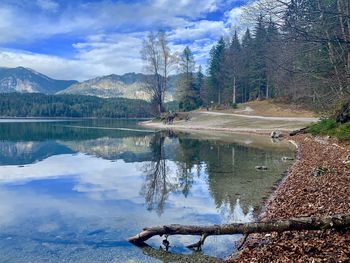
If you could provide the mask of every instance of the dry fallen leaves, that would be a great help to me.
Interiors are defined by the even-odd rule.
[[[320,216],[345,213],[350,213],[350,168],[343,163],[349,156],[350,150],[347,146],[332,140],[299,135],[293,138],[299,145],[298,159],[290,169],[287,177],[276,191],[273,196],[266,204],[266,210],[261,220],[280,219],[287,219],[292,217],[309,216]],[[227,261],[232,262],[350,262],[350,230],[339,231],[328,230],[326,231],[312,231],[286,232],[282,234],[273,233],[269,235],[255,234],[250,236],[243,250],[237,255]],[[321,176],[311,176],[314,167],[322,167],[327,171]]]

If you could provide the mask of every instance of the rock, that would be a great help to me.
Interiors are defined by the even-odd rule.
[[[341,108],[340,108],[336,114],[336,122],[341,123],[345,123],[350,122],[350,102],[346,102],[348,103],[343,104]]]
[[[349,168],[350,168],[350,155],[347,155],[345,159],[346,160],[344,160],[341,162]]]
[[[327,171],[328,173],[328,170],[329,169],[320,167],[316,167],[312,170],[311,175],[317,177],[324,175]]]
[[[282,157],[281,160],[284,161],[292,161],[295,159],[292,157]]]
[[[255,166],[255,169],[260,170],[268,170],[268,167],[264,166]]]
[[[272,131],[270,135],[271,138],[273,139],[277,139],[281,137],[281,134],[280,133],[276,131]]]

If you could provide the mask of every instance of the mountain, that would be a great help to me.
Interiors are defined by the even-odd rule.
[[[150,96],[145,92],[143,88],[144,82],[146,75],[139,73],[127,73],[123,75],[116,75],[114,74],[106,76],[96,78],[75,84],[64,90],[57,93],[58,94],[68,94],[85,95],[96,96],[104,98],[121,97],[133,99],[138,99],[149,100]],[[166,97],[166,101],[172,100],[172,92],[174,84],[174,80],[177,76],[172,76],[169,82],[170,84],[169,91]]]
[[[68,94],[85,95],[96,96],[105,98],[118,97],[133,98],[144,99],[148,99],[148,96],[142,89],[143,74],[128,73],[121,76],[113,74],[111,75],[96,78],[75,84],[62,91],[58,92],[58,94]]]
[[[103,98],[113,98],[120,97],[124,98],[149,100],[150,96],[145,92],[143,86],[146,75],[139,73],[128,73],[121,75],[112,74],[107,76],[98,77],[86,81],[80,82],[73,80],[55,80],[44,75],[29,68],[20,67],[14,68],[4,68],[0,67],[0,93],[9,93],[13,92],[28,93],[61,94],[69,94],[95,96]],[[169,77],[169,90],[164,100],[171,102],[177,76],[175,75]]]
[[[14,92],[35,93],[54,94],[78,82],[77,81],[71,80],[56,80],[48,77],[42,74],[31,69],[22,67],[12,68],[8,68],[0,67],[0,93],[7,93]]]

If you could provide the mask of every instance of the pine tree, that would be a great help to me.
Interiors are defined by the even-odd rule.
[[[278,58],[278,54],[276,54],[276,50],[281,47],[280,36],[277,27],[274,21],[270,18],[270,20],[267,27],[266,36],[266,48],[265,52],[266,68],[266,90],[265,95],[266,99],[268,99],[274,97],[275,93],[275,80],[274,76],[278,68],[277,62]]]
[[[180,76],[177,82],[176,96],[179,102],[179,108],[186,111],[193,110],[199,106],[199,93],[196,87],[195,79],[193,74],[195,67],[195,63],[193,54],[188,45],[183,51],[180,57]]]
[[[242,47],[242,51],[241,58],[242,56],[241,72],[242,94],[242,101],[245,102],[249,100],[250,100],[250,95],[253,88],[252,82],[253,76],[253,61],[254,57],[252,53],[254,43],[249,29],[247,29],[243,37],[242,42],[241,49]]]
[[[201,105],[205,104],[204,103],[207,105],[205,102],[206,93],[204,83],[205,76],[204,75],[202,72],[202,66],[200,65],[196,74],[196,93],[199,94],[199,99],[200,97],[199,104]]]
[[[222,64],[224,57],[225,52],[226,44],[223,38],[222,39],[221,37],[216,46],[213,47],[210,53],[209,65],[208,72],[208,76],[209,96],[214,100],[216,100],[218,105],[220,105],[221,101],[222,91],[224,87],[224,81],[222,77],[224,74]]]
[[[231,82],[229,86],[232,86],[232,104],[236,104],[237,102],[237,97],[238,85],[240,76],[241,62],[242,55],[241,44],[238,37],[237,31],[235,31],[233,38],[231,42],[230,49],[229,51],[231,56],[231,71],[230,82]]]
[[[254,88],[253,93],[254,91],[253,97],[258,98],[262,98],[266,93],[266,81],[267,77],[266,72],[266,48],[267,34],[262,15],[261,14],[258,18],[257,24],[255,28],[255,33],[253,53],[254,57],[253,64],[253,84]]]

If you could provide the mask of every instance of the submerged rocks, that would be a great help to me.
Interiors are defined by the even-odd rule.
[[[263,171],[268,170],[268,167],[266,166],[255,166],[255,169],[258,170],[262,170]]]
[[[295,159],[292,157],[287,157],[285,156],[280,159],[283,161],[292,161]]]
[[[277,139],[283,136],[280,135],[282,134],[277,131],[272,131],[270,135],[271,138],[273,139]]]

